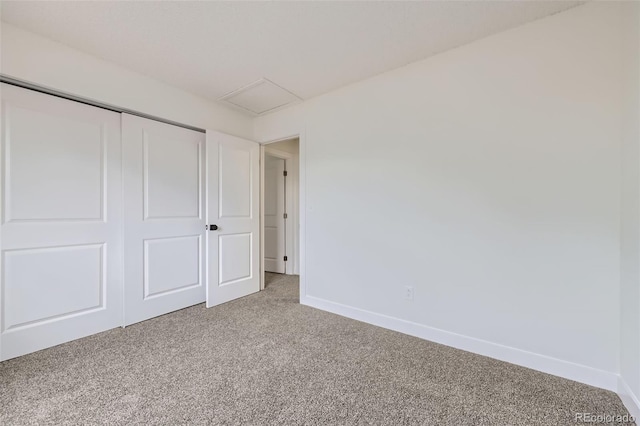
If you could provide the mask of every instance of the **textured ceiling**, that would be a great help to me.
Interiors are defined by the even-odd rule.
[[[210,99],[215,100],[230,92],[264,77],[305,99],[398,67],[475,40],[578,5],[576,1],[489,2],[485,1],[361,2],[192,2],[188,1],[116,2],[25,2],[1,1],[2,20]]]

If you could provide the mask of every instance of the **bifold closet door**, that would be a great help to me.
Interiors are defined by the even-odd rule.
[[[124,197],[125,218],[124,235],[125,325],[127,325],[200,303],[205,302],[204,267],[205,257],[204,152],[205,134],[199,132],[127,114],[122,114]]]
[[[207,241],[208,252],[207,308],[259,291],[260,287],[259,176],[259,145],[254,142],[214,131],[207,131],[207,212],[209,228]]]
[[[0,269],[0,359],[7,359],[116,327],[122,325],[121,161],[120,114],[29,90],[1,84],[2,146],[0,164],[2,212],[0,231],[1,256]]]

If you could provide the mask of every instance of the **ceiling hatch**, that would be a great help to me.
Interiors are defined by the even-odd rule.
[[[260,115],[286,106],[303,100],[296,95],[265,78],[263,78],[223,96],[219,100],[230,104],[256,115]]]

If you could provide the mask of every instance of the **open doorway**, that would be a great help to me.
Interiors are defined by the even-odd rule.
[[[265,276],[261,283],[263,289],[274,279],[274,274],[291,275],[298,275],[300,266],[299,245],[299,148],[299,138],[293,138],[263,145],[262,216],[262,263]]]

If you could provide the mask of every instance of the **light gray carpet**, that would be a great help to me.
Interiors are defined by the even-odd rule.
[[[439,345],[299,305],[297,277],[268,274],[267,290],[208,310],[202,304],[123,329],[117,329],[8,361],[0,363],[0,425],[43,424],[252,424],[256,425],[279,424],[474,425],[571,425],[576,412],[607,414],[627,413],[616,394],[491,359]]]

